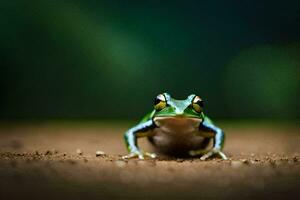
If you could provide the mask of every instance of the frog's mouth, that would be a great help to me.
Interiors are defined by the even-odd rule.
[[[166,132],[175,132],[173,131],[180,132],[191,132],[197,130],[202,120],[201,118],[185,117],[176,117],[178,116],[171,117],[167,117],[159,116],[161,117],[156,117],[153,119],[156,126]]]

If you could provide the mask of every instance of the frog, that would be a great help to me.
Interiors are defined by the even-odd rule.
[[[226,155],[222,152],[225,140],[225,134],[223,130],[214,124],[212,120],[203,112],[204,102],[199,96],[192,94],[183,100],[179,100],[172,98],[170,94],[165,92],[157,95],[154,100],[154,109],[143,117],[139,123],[125,132],[124,139],[127,149],[129,153],[121,158],[128,159],[137,158],[142,160],[146,158],[157,158],[157,154],[143,151],[139,148],[137,140],[146,136],[155,149],[164,154],[168,155],[196,157],[197,155],[203,161],[213,157],[219,157],[224,160],[228,159]],[[213,140],[213,145],[208,145],[212,142]]]

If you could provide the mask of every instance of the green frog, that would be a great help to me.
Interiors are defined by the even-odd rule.
[[[222,151],[224,144],[225,136],[223,131],[218,127],[204,114],[203,109],[204,104],[202,99],[198,96],[194,94],[189,95],[185,100],[178,100],[174,99],[167,93],[162,93],[157,96],[154,101],[154,110],[145,116],[140,123],[128,130],[124,135],[125,141],[129,154],[123,157],[123,159],[137,158],[142,159],[146,157],[153,158],[157,158],[156,154],[142,151],[138,146],[137,139],[143,137],[147,137],[152,144],[162,153],[177,156],[201,156],[200,159],[205,160],[213,156],[218,156],[226,161],[227,157]],[[207,149],[211,140],[213,140],[213,144],[211,148]]]

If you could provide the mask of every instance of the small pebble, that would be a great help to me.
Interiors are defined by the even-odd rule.
[[[82,155],[83,153],[81,149],[77,149],[76,152],[78,155]]]
[[[35,155],[40,155],[39,151],[37,149],[35,152]]]
[[[293,160],[294,162],[298,162],[299,160],[296,155],[295,157],[294,155]]]
[[[241,163],[242,162],[245,164],[249,164],[249,161],[246,159],[241,159]]]
[[[250,160],[251,165],[252,164],[256,164],[256,161],[254,160]]]
[[[105,155],[105,152],[101,151],[96,151],[96,157],[103,156]]]
[[[46,155],[52,155],[52,152],[49,150],[45,150],[47,151],[43,154]]]

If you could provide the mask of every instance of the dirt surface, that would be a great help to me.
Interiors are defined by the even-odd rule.
[[[224,151],[229,157],[228,162],[217,159],[206,161],[201,161],[197,158],[184,159],[180,158],[172,158],[161,155],[158,159],[141,161],[137,160],[124,161],[120,158],[126,151],[123,141],[122,134],[130,125],[88,123],[36,123],[34,124],[1,124],[0,129],[0,199],[130,199],[268,199],[278,199],[299,198],[300,182],[300,126],[255,124],[248,125],[228,124],[222,125],[226,133],[227,138]],[[142,139],[139,146],[145,150],[152,151],[151,147],[146,140]]]

